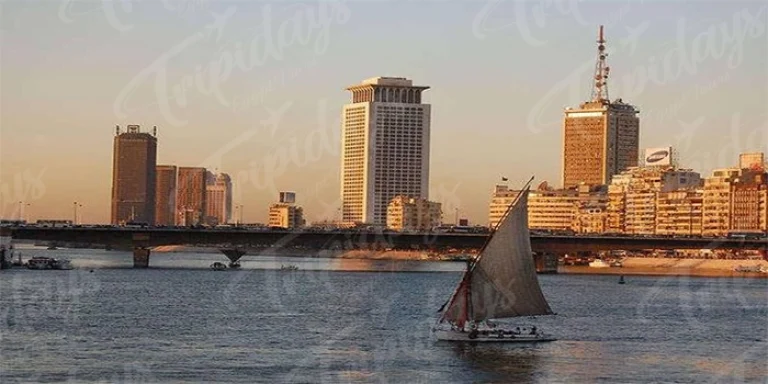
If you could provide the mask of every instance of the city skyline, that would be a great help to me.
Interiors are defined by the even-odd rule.
[[[489,192],[502,175],[519,184],[532,174],[555,185],[560,178],[562,109],[587,100],[594,57],[594,30],[605,23],[612,68],[617,68],[611,86],[611,98],[622,98],[641,108],[640,149],[670,145],[681,151],[680,165],[708,175],[715,168],[730,166],[739,152],[765,151],[767,73],[759,66],[768,52],[760,37],[765,37],[765,7],[751,3],[713,3],[712,8],[686,4],[600,4],[578,4],[579,16],[551,9],[541,29],[531,14],[538,4],[440,4],[445,13],[438,19],[424,18],[433,8],[426,4],[409,4],[403,18],[428,21],[430,29],[408,25],[385,34],[379,33],[381,15],[392,14],[386,5],[336,4],[331,13],[339,17],[347,9],[346,21],[329,23],[327,47],[319,30],[311,31],[305,45],[297,40],[268,54],[263,64],[246,71],[236,68],[221,82],[221,95],[230,105],[224,107],[215,94],[190,87],[184,106],[173,98],[167,109],[154,85],[157,71],[168,68],[168,93],[199,64],[206,68],[222,49],[234,52],[238,42],[247,43],[260,34],[247,26],[265,12],[264,5],[237,4],[226,29],[212,30],[210,39],[185,46],[181,53],[157,68],[150,65],[211,22],[211,12],[226,13],[228,4],[211,4],[183,18],[164,9],[162,4],[137,6],[131,12],[119,11],[113,24],[100,12],[61,11],[58,4],[3,4],[3,49],[16,55],[3,55],[3,112],[0,131],[0,216],[14,219],[21,200],[26,218],[71,218],[73,201],[84,202],[81,213],[85,222],[109,222],[109,168],[111,126],[133,124],[159,127],[158,165],[170,163],[230,170],[235,190],[234,203],[244,205],[244,222],[266,222],[266,209],[277,190],[299,190],[309,221],[333,217],[338,206],[340,111],[348,96],[342,86],[375,75],[402,76],[432,87],[425,100],[433,106],[430,199],[443,203],[445,213],[457,208],[474,223],[485,221]],[[273,35],[292,15],[305,9],[300,6],[285,9],[272,5]],[[31,17],[50,21],[47,31],[27,30]],[[158,19],[173,23],[179,30],[144,38],[144,34],[164,31]],[[528,28],[497,28],[514,21],[517,14],[528,21]],[[726,31],[761,29],[730,40]],[[364,45],[353,43],[362,34],[369,38]],[[385,41],[407,36],[398,46]],[[154,12],[168,12],[161,17],[142,18]],[[263,89],[265,102],[258,101]]]

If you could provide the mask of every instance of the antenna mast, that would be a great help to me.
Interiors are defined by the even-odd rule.
[[[607,81],[610,69],[607,65],[606,60],[607,54],[605,51],[604,27],[600,24],[597,43],[598,43],[598,53],[594,73],[594,86],[592,90],[591,101],[609,101],[608,86]]]

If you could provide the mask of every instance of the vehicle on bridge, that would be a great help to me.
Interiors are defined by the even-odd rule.
[[[129,221],[130,222],[126,222],[125,225],[122,226],[125,228],[145,228],[149,227],[148,223],[145,222]]]
[[[483,226],[471,226],[449,225],[443,225],[432,228],[431,232],[434,233],[476,233],[474,234],[490,233],[491,229],[487,227]]]
[[[23,226],[27,225],[27,224],[26,220],[12,220],[2,219],[4,220],[0,220],[0,227],[12,227]]]
[[[731,239],[757,240],[766,238],[766,233],[762,231],[757,230],[755,231],[729,231],[727,237]]]
[[[36,225],[37,227],[50,228],[66,228],[71,227],[73,223],[72,220],[37,220]]]

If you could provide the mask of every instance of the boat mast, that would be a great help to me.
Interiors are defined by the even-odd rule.
[[[516,205],[523,193],[527,190],[534,179],[533,175],[520,191],[515,198],[512,203],[508,205],[504,213],[501,218],[496,224],[491,235],[487,237],[474,262],[471,269],[467,271],[468,275],[478,263],[481,257],[483,252],[489,243],[497,229],[509,214],[512,208]]]
[[[471,285],[471,274],[468,274],[467,277],[465,293],[466,297],[465,312],[465,323],[474,317],[472,309],[471,292],[470,293]]]

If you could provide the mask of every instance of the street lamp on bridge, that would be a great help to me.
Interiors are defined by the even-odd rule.
[[[76,201],[74,202],[73,203],[74,216],[73,219],[73,224],[76,225],[78,224],[78,208],[82,208],[84,206]]]
[[[235,206],[236,226],[238,226],[242,223],[243,217],[243,205],[241,204],[239,204]],[[239,213],[239,217],[238,215]]]
[[[24,203],[23,201],[19,201],[18,204],[19,205],[18,212],[18,221],[23,221],[27,219],[27,215],[25,215],[24,211],[24,207],[28,207],[32,205],[29,203]]]

